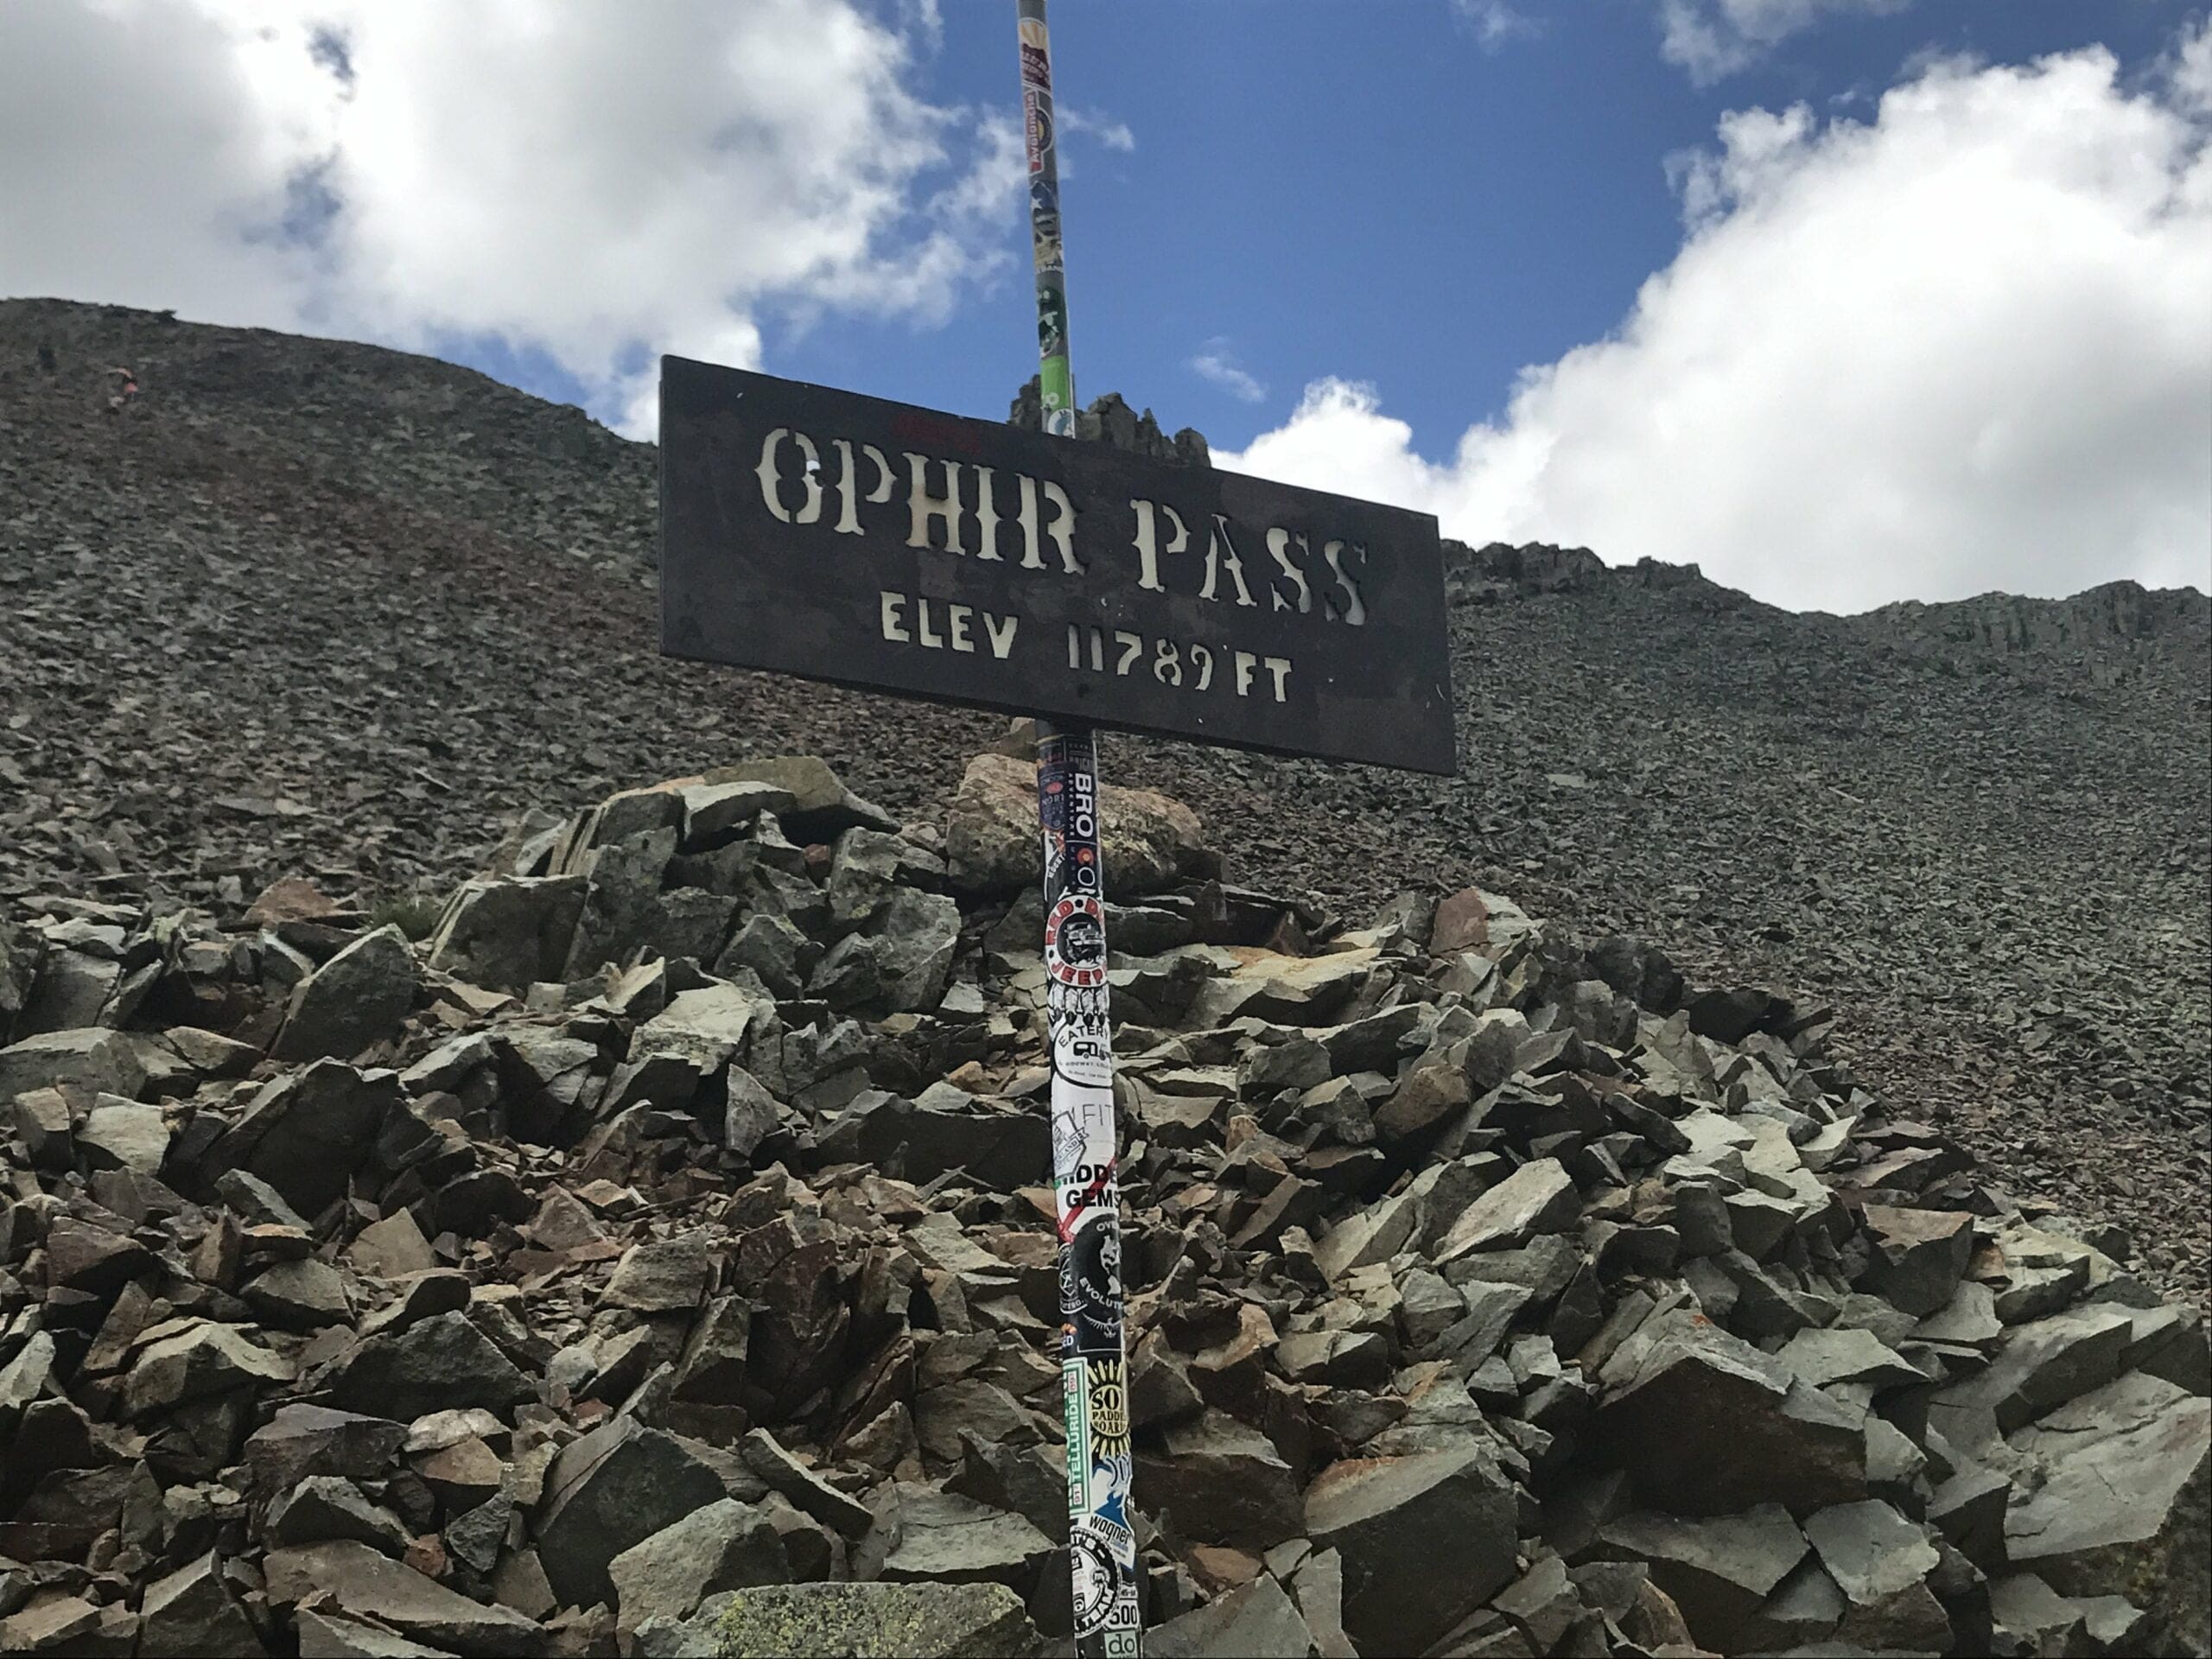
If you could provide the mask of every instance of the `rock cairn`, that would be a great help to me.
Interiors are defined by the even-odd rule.
[[[527,817],[419,943],[294,879],[266,891],[239,925],[55,897],[0,928],[0,1094],[10,1176],[0,1249],[0,1651],[131,1655],[1035,1654],[1065,1638],[1067,1587],[1031,776],[1018,754],[974,761],[943,824],[898,824],[813,760],[764,760],[616,795],[575,818]],[[2207,1640],[2208,1353],[2202,1323],[2127,1271],[2125,1243],[2011,1202],[1943,1135],[1860,1086],[1824,1045],[1832,1014],[1754,988],[1697,988],[1637,938],[1575,944],[1492,892],[1397,899],[1365,926],[1230,880],[1189,810],[1157,794],[1106,792],[1122,1107],[1131,1429],[1154,1655],[2203,1654]]]

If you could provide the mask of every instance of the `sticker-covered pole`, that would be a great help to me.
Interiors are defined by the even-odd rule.
[[[1075,408],[1069,356],[1064,259],[1050,56],[1044,0],[1018,0],[1020,64],[1038,311],[1040,394],[1044,433],[1071,438],[1076,434]]]
[[[1134,1656],[1140,1652],[1141,1610],[1129,1503],[1133,1470],[1123,1336],[1117,1164],[1095,747],[1089,728],[1043,728],[1038,775],[1044,847],[1045,958],[1052,1056],[1051,1113],[1063,1321],[1062,1355],[1075,1632],[1079,1653]]]
[[[1141,1652],[1141,1612],[1129,1501],[1133,1472],[1123,1327],[1118,1182],[1096,743],[1089,728],[1040,724],[1038,785],[1043,848],[1044,944],[1052,1065],[1050,1108],[1063,1324],[1062,1352],[1074,1633],[1078,1654],[1133,1659]],[[1075,435],[1050,57],[1044,0],[1018,0],[1019,42],[1037,294],[1042,426],[1047,435]]]

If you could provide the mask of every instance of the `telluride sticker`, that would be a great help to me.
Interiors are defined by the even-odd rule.
[[[662,649],[669,654],[920,697],[1245,747],[1449,773],[1456,767],[1440,557],[1433,517],[1217,470],[1195,467],[670,356],[661,360]]]

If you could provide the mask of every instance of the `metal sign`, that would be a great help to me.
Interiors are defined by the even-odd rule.
[[[675,357],[663,358],[661,383],[662,650],[669,654],[929,699],[1213,743],[1448,774],[1456,769],[1440,544],[1433,517],[1223,471],[1180,466],[1070,440]]]

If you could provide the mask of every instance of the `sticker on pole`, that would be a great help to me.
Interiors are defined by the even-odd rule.
[[[1126,1586],[1132,1586],[1133,1572],[1123,1562],[1134,1563],[1135,1539],[1129,1529],[1095,1512],[1072,1517],[1070,1525],[1070,1549],[1074,1570],[1074,1632],[1080,1637],[1093,1637],[1113,1623]]]
[[[1045,966],[1051,979],[1071,988],[1087,989],[1103,984],[1106,977],[1104,917],[1102,900],[1090,893],[1071,893],[1061,897],[1046,914],[1045,925]]]

